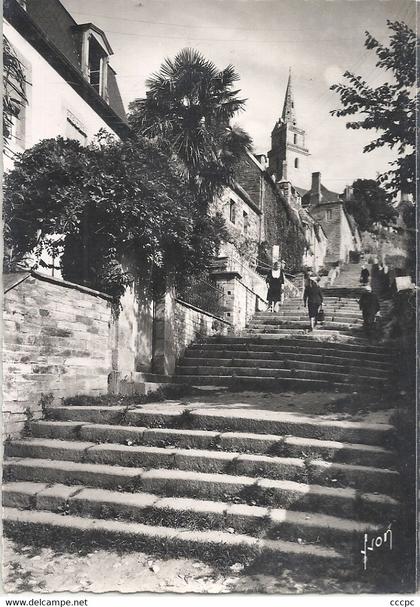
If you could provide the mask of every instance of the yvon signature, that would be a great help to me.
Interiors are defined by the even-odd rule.
[[[385,545],[389,545],[389,550],[392,550],[393,537],[392,533],[391,524],[390,524],[384,533],[373,537],[370,540],[367,533],[364,534],[364,543],[363,550],[360,551],[363,556],[363,567],[365,571],[367,569],[368,551],[372,552],[380,548]]]

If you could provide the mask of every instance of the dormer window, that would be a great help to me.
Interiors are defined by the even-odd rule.
[[[82,46],[81,61],[83,73],[88,81],[100,96],[107,100],[107,81],[109,56],[112,54],[112,50],[103,31],[90,23],[77,26],[77,29],[82,32]]]
[[[90,36],[88,43],[88,66],[89,82],[101,96],[104,96],[104,89],[105,71],[107,60],[107,56],[100,45],[93,36]]]

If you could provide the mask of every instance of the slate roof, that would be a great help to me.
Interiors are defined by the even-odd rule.
[[[81,57],[81,33],[77,23],[59,0],[26,0],[26,11],[22,9],[16,0],[4,0],[4,15],[11,23],[55,68],[59,64],[70,64],[84,81],[82,89],[86,90],[86,84],[89,88],[88,95],[83,95],[88,103],[91,99],[99,108],[105,104],[112,110],[118,120],[109,125],[113,128],[118,122],[122,125],[127,125],[127,117],[119,90],[114,69],[109,66],[107,75],[108,101],[106,102],[85,79],[82,72]],[[76,84],[71,79],[70,73],[68,79],[70,85]],[[107,122],[104,112],[101,111],[102,118]],[[38,39],[42,34],[43,42]],[[79,85],[78,93],[82,94]]]

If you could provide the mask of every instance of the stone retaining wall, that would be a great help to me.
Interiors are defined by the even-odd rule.
[[[5,435],[19,435],[28,419],[39,419],[42,415],[42,402],[51,398],[55,401],[79,394],[95,396],[111,392],[116,393],[139,390],[140,386],[134,385],[139,374],[153,372],[171,376],[175,369],[176,360],[182,356],[187,346],[198,337],[228,332],[229,323],[181,301],[175,300],[173,293],[169,291],[163,300],[155,305],[147,301],[133,286],[128,288],[121,301],[121,307],[117,311],[110,298],[104,294],[35,272],[8,274],[4,279],[3,350],[3,416]]]
[[[177,299],[175,302],[174,319],[175,353],[176,360],[182,357],[189,344],[199,338],[219,334],[226,334],[230,328],[230,324],[223,320],[189,304]]]
[[[4,294],[3,333],[3,415],[5,434],[14,434],[20,431],[28,417],[40,418],[41,414],[41,395],[52,395],[57,399],[81,393],[93,395],[106,393],[108,389],[108,379],[112,369],[113,348],[113,325],[111,300],[104,295],[82,288],[74,288],[58,281],[50,281],[31,274]]]

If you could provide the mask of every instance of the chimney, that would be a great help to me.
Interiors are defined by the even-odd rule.
[[[345,187],[344,196],[345,201],[348,201],[352,199],[353,197],[353,187],[348,185]]]
[[[312,173],[312,181],[310,193],[310,206],[315,206],[321,203],[321,176],[320,172]]]

